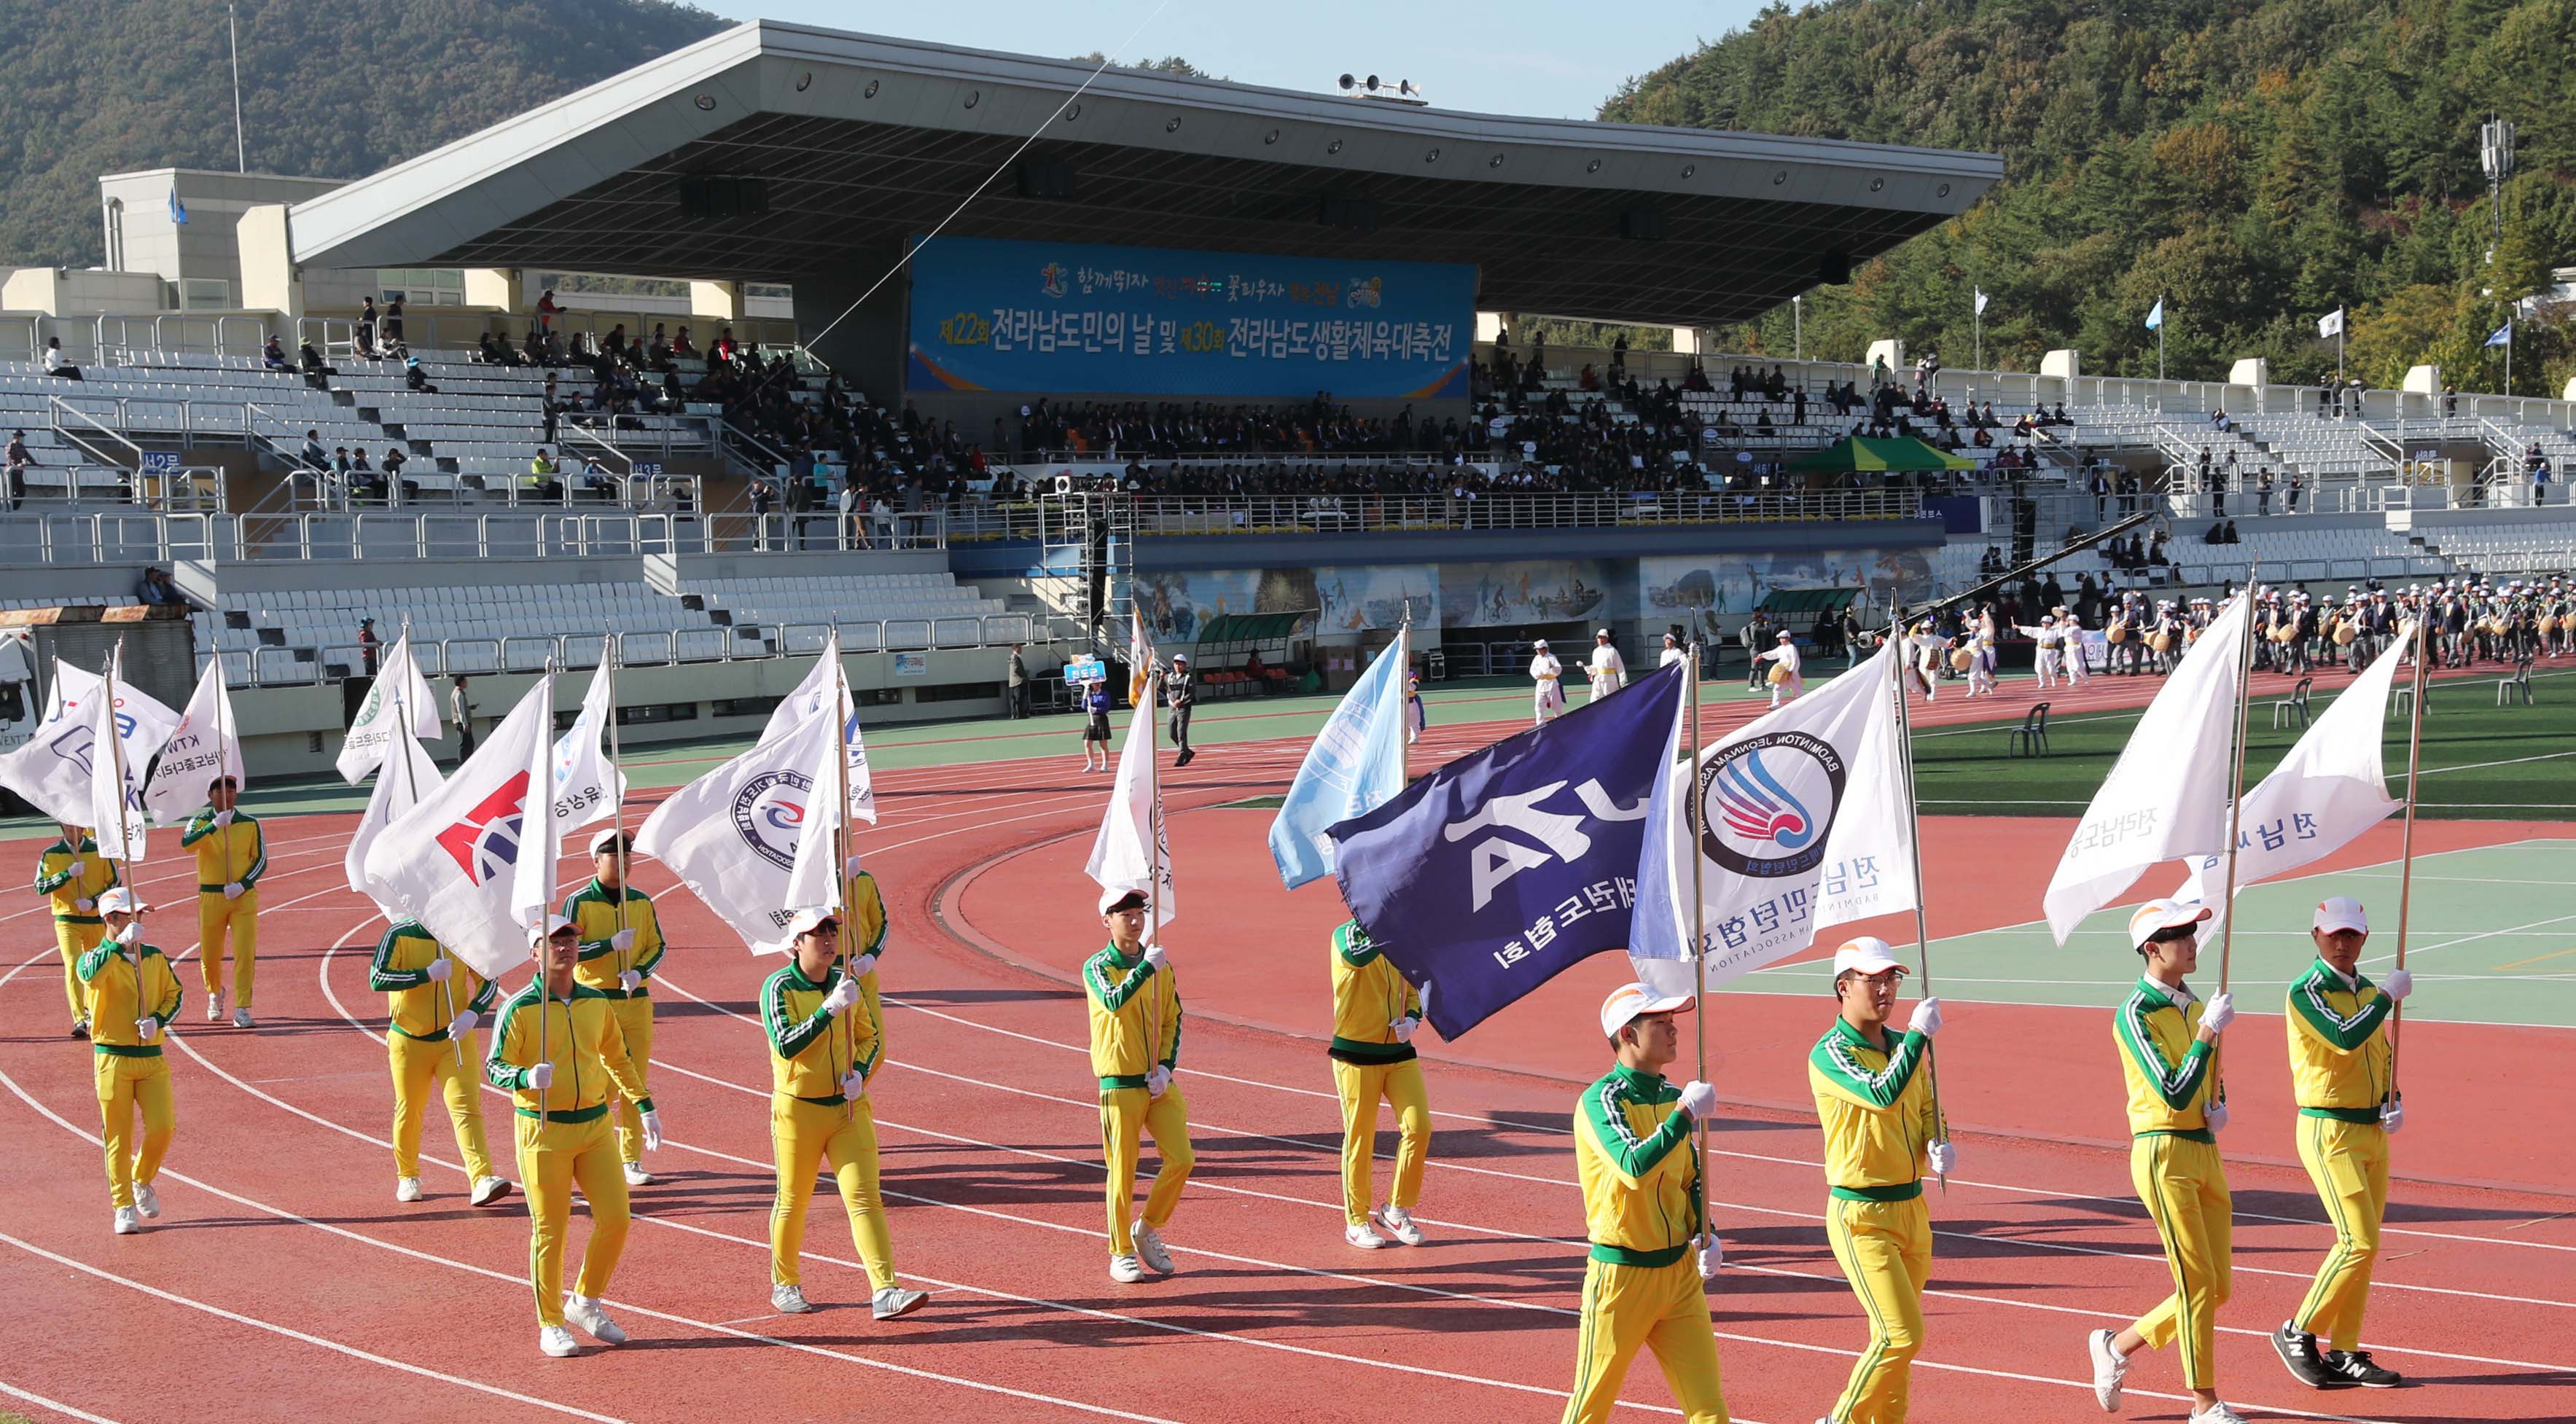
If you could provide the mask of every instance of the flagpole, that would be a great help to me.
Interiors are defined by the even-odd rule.
[[[2419,607],[2415,618],[2413,686],[2405,811],[2401,840],[2401,886],[2395,967],[2401,970],[2405,967],[2411,900],[2412,842],[2416,818],[2420,768],[2420,747],[2425,714],[2427,631],[2429,621],[2426,608]],[[2402,1016],[2402,1001],[2392,1005],[2390,1019],[2390,1102],[2399,1101],[2396,1079],[2399,1020]]]
[[[598,675],[607,679],[606,715],[611,777],[619,792],[612,814],[612,825],[616,837],[614,854],[619,877],[619,892],[616,908],[617,931],[622,934],[628,929],[627,899],[630,892],[630,866],[623,823],[623,783],[620,765],[620,740],[617,732],[615,678],[617,639],[614,631],[603,631],[603,656]],[[621,979],[630,966],[630,950],[620,949],[618,961]]]
[[[2158,379],[2160,383],[2166,379],[2165,370],[2165,330],[2170,317],[2163,309],[2165,298],[2161,293],[2157,304],[2158,360]]]
[[[2241,597],[2246,601],[2239,649],[2233,765],[2226,859],[2225,895],[2222,904],[2222,948],[2219,993],[2227,992],[2231,965],[2234,916],[2233,898],[2236,891],[2244,773],[2250,718],[2250,680],[2255,622],[2253,617],[2259,559],[2249,564],[2249,578]],[[2214,1101],[2224,1103],[2224,1087],[2217,1063],[2224,1044],[2212,1045],[2212,1076],[2215,1087]]]
[[[1155,710],[1160,700],[1161,668],[1150,658],[1147,664],[1146,701],[1139,710],[1147,736],[1145,768],[1147,796],[1146,840],[1149,859],[1149,879],[1144,942],[1149,948],[1159,946],[1159,922],[1163,908],[1162,857],[1165,824],[1160,799],[1157,761],[1159,728]],[[1148,1070],[1152,1067],[1160,1037],[1160,994],[1149,989],[1146,1014],[1148,1031],[1146,1043]]]
[[[1695,648],[1690,656],[1686,703],[1690,745],[1687,780],[1693,835],[1691,849],[1692,960],[1695,974],[1694,1017],[1698,1081],[1709,1082],[1706,1040],[1710,1010],[1706,998],[1708,986],[1706,977],[1703,878],[1704,845],[1706,836],[1704,798],[1698,780],[1701,733],[1699,719],[1701,653]],[[1697,1125],[1700,1221],[1704,1235],[1711,1233],[1706,1164],[1709,1153],[1710,1125],[1704,1117]],[[1658,767],[1659,774],[1669,776],[1670,767]]]
[[[855,921],[855,906],[850,903],[848,863],[854,838],[849,809],[848,784],[848,725],[855,717],[855,708],[846,681],[846,669],[837,640],[838,616],[835,608],[831,649],[834,679],[834,703],[835,775],[837,814],[833,823],[837,837],[832,868],[836,889],[843,899],[841,932],[836,935],[836,962],[840,973],[846,978],[849,965],[849,932]],[[833,1048],[837,1087],[842,1046],[848,1046],[852,1069],[856,1067],[854,1030],[845,1015]],[[844,1092],[844,1122],[854,1120],[855,1105]]]
[[[122,753],[122,734],[116,719],[115,686],[122,667],[122,650],[124,635],[120,632],[113,650],[107,676],[102,686],[109,726],[111,759],[118,795],[117,860],[125,865],[126,885],[134,886],[132,863],[128,855],[130,824],[127,807],[126,774]],[[141,962],[139,952],[136,959],[137,983],[137,1012],[140,1013],[142,990]],[[137,914],[143,908],[137,896]]]
[[[1896,704],[1899,738],[1899,756],[1903,777],[1915,889],[1916,953],[1921,968],[1920,999],[1933,997],[1928,950],[1929,939],[1920,844],[1919,807],[1916,797],[1915,770],[1911,742],[1910,710],[1903,679],[1904,658],[1900,650],[1892,659],[1891,686]],[[1946,1120],[1941,1108],[1934,1045],[1927,1038],[1924,1059],[1934,1116],[1936,1140],[1947,1140]],[[1891,644],[1897,637],[1896,599],[1891,585]],[[1946,1194],[1946,1174],[1936,1174],[1936,1180]]]
[[[540,904],[533,927],[546,951],[538,960],[537,986],[540,994],[539,1062],[548,1064],[548,1032],[552,1006],[550,980],[551,935],[545,933],[549,908]],[[522,808],[522,837],[529,820],[543,816],[543,829],[538,832],[540,852],[554,855],[552,814],[551,795],[546,795],[541,806]],[[544,690],[540,705],[546,709],[549,726],[541,731],[550,731],[553,696],[554,659],[549,655],[543,672]],[[546,1113],[550,1089],[540,1087],[538,1121],[540,1132],[547,1122]],[[534,801],[544,789],[531,784],[527,794]],[[567,1028],[570,1033],[569,1007],[572,995],[567,991]]]

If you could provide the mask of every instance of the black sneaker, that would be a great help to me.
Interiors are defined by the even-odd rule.
[[[2286,1321],[2271,1336],[2271,1341],[2287,1369],[2297,1381],[2312,1389],[2339,1387],[2351,1382],[2334,1373],[2318,1350],[2314,1334],[2295,1329],[2293,1322]]]
[[[2378,1366],[2365,1350],[2344,1351],[2330,1350],[2324,1355],[2326,1368],[2342,1382],[2372,1388],[2393,1388],[2401,1386],[2404,1380],[2399,1373]]]

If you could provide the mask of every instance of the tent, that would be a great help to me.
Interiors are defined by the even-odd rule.
[[[1757,608],[1775,615],[1794,614],[1836,613],[1864,597],[1866,590],[1853,588],[1811,588],[1807,589],[1772,589],[1766,593]]]
[[[1906,472],[1973,470],[1976,462],[1965,457],[1948,454],[1920,440],[1849,437],[1790,461],[1785,469],[1790,473]]]

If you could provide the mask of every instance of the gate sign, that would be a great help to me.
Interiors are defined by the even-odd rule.
[[[908,381],[913,390],[1235,396],[1423,399],[1466,395],[1478,270],[1468,265],[1296,257],[1070,243],[942,238],[923,247],[912,261]]]
[[[181,456],[178,452],[144,451],[141,455],[141,470],[146,473],[157,474],[174,474],[181,469]]]
[[[644,478],[660,477],[664,472],[665,467],[663,462],[634,461],[632,465],[632,473],[635,477]]]

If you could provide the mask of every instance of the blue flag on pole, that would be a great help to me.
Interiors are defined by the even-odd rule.
[[[2146,329],[2153,330],[2160,329],[2164,321],[2163,300],[2160,296],[2145,318],[2144,325]]]
[[[1677,711],[1688,669],[1676,662],[1613,695],[1428,774],[1387,805],[1329,829],[1338,847],[1334,872],[1347,904],[1370,936],[1423,993],[1426,1016],[1451,1041],[1580,960],[1627,946],[1650,796],[1676,755]]]
[[[189,220],[186,210],[178,195],[174,185],[169,197],[169,215],[173,224],[186,224]]]
[[[2487,347],[2505,346],[2510,342],[2512,331],[2512,323],[2509,319],[2505,324],[2496,329],[2483,344]]]
[[[1350,689],[1318,733],[1295,776],[1267,838],[1284,887],[1292,889],[1333,872],[1336,849],[1328,831],[1333,824],[1372,812],[1403,791],[1405,784],[1405,713],[1409,626],[1377,658]]]

